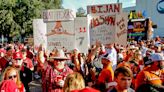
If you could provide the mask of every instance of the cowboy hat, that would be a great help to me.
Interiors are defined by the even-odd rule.
[[[64,52],[62,49],[57,49],[59,50],[56,50],[54,54],[51,56],[50,55],[50,59],[56,59],[59,60],[57,59],[62,60],[69,60],[71,58],[66,57],[65,53]]]

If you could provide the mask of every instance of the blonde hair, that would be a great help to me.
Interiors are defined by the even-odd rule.
[[[80,73],[76,72],[69,74],[66,78],[63,89],[64,91],[65,92],[69,92],[73,90],[80,90],[84,88],[85,88],[85,83],[83,77]]]
[[[17,69],[13,67],[10,66],[6,68],[2,76],[2,81],[5,80],[7,80],[7,76],[8,77],[10,72],[14,70],[16,73],[17,79],[16,84],[18,87],[19,89],[21,87],[22,83],[20,79],[19,73]]]

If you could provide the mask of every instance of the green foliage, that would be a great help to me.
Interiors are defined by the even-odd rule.
[[[77,11],[76,16],[79,17],[85,17],[88,16],[84,13],[86,13],[86,10],[85,10],[81,7],[77,9]]]
[[[0,34],[2,34],[7,37],[11,37],[21,35],[25,36],[26,34],[30,34],[34,33],[31,31],[33,30],[32,23],[33,19],[40,18],[41,18],[42,10],[45,9],[52,9],[61,8],[62,2],[62,0],[0,0]],[[25,32],[22,31],[24,30]]]

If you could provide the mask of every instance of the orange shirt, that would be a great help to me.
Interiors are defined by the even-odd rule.
[[[98,78],[98,82],[101,83],[105,83],[112,82],[114,79],[114,72],[112,68],[112,66],[108,66],[108,67],[103,69],[100,73]]]
[[[160,85],[158,86],[162,85],[162,80],[163,80],[161,76],[164,75],[163,73],[162,75],[162,70],[156,71],[157,72],[153,71],[152,72],[152,67],[148,67],[146,68],[140,72],[137,76],[135,87],[136,88],[137,88],[141,85],[146,83],[156,85]]]

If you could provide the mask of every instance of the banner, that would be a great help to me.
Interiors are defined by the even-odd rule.
[[[90,36],[90,44],[92,45],[96,43],[96,41],[99,41],[104,44],[114,43],[115,41],[115,33],[116,33],[115,29],[116,31],[115,26],[116,17],[115,15],[111,16],[113,15],[109,15],[105,14],[107,15],[93,15],[95,16],[91,15],[92,16],[88,15],[89,22],[90,26],[89,24]]]
[[[122,12],[122,4],[120,3],[115,3],[113,4],[109,4],[95,5],[87,6],[87,14],[92,14],[92,15],[96,14],[97,15],[102,14],[100,15],[104,14],[113,15],[118,14]]]
[[[56,48],[65,49],[67,51],[73,50],[75,47],[75,38],[74,25],[74,21],[65,21],[67,22],[61,21],[58,21],[54,22],[48,22],[47,25],[47,35],[46,33],[48,45],[47,47],[49,51],[51,51]]]
[[[34,43],[34,47],[37,49],[41,43],[46,49],[47,45],[47,37],[45,36],[47,31],[45,30],[47,30],[46,27],[46,23],[43,22],[43,19],[34,19],[33,22],[33,31]]]
[[[89,25],[88,22],[87,17],[78,17],[76,18],[75,19],[75,40],[76,46],[75,47],[82,53],[88,53],[89,39],[89,28],[88,30]]]
[[[129,21],[128,24],[128,41],[136,40],[134,41],[146,40],[147,38],[146,24],[147,26],[146,21],[145,19],[133,19]]]
[[[42,14],[44,22],[47,22],[52,21],[50,22],[55,21],[63,21],[74,20],[74,19],[76,16],[76,12],[72,11],[74,10],[66,9],[57,9],[53,10],[44,10],[43,12],[43,16]]]
[[[116,38],[117,44],[125,46],[127,45],[127,32],[128,18],[128,14],[126,13],[122,13],[118,15],[116,15],[116,31],[117,29],[116,34]]]

